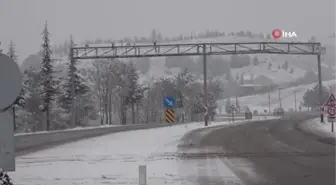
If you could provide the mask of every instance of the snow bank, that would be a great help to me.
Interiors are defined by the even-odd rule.
[[[148,185],[179,185],[212,184],[210,183],[201,183],[198,178],[201,174],[211,179],[222,178],[239,179],[219,160],[210,161],[210,158],[205,161],[197,160],[179,160],[176,155],[181,138],[187,133],[200,128],[204,128],[204,123],[195,122],[187,125],[179,124],[169,127],[111,134],[103,136],[66,144],[61,146],[23,156],[17,158],[17,171],[9,174],[14,180],[14,184],[34,185],[38,184],[59,185],[68,185],[72,184],[91,185],[121,184],[138,185],[138,165],[145,164],[147,167]],[[229,122],[213,122],[208,127],[217,127],[222,125],[229,124]],[[204,166],[200,166],[203,162],[208,163]],[[214,167],[219,173],[213,172]]]
[[[15,135],[16,144],[15,148],[16,152],[21,152],[32,151],[37,150],[42,147],[56,145],[77,140],[82,139],[104,135],[112,133],[128,131],[134,130],[147,129],[170,126],[167,124],[160,124],[140,124],[132,125],[116,126],[112,126],[94,127],[86,129],[85,128],[81,129],[75,129],[62,131],[44,132],[40,132],[37,134],[21,134]]]
[[[307,127],[308,125],[309,129],[316,133],[323,136],[336,138],[336,125],[334,122],[334,132],[331,132],[331,123],[326,121],[325,119],[325,123],[321,123],[320,120],[320,118],[315,118],[317,119],[312,120],[308,122],[307,123]]]
[[[87,130],[101,128],[105,128],[121,126],[126,126],[124,125],[101,125],[99,126],[82,127],[77,127],[69,129],[63,130],[44,131],[35,132],[27,133],[16,133],[15,136],[28,135],[32,135],[41,134],[50,133],[63,132],[67,132],[77,130]]]

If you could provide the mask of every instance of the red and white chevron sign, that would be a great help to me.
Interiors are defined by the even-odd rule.
[[[203,103],[203,106],[205,110],[204,116],[207,116],[208,114],[208,110],[207,105],[206,107]]]

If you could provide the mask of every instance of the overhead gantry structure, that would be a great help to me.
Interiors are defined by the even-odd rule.
[[[321,46],[321,43],[299,42],[243,42],[241,43],[181,43],[159,44],[155,43],[151,44],[117,45],[112,44],[108,45],[108,44],[103,45],[78,47],[72,47],[70,51],[73,59],[79,60],[88,59],[111,59],[151,57],[160,57],[183,56],[203,56],[204,90],[204,103],[206,107],[208,107],[207,92],[207,55],[226,55],[249,54],[273,54],[296,55],[317,55],[318,79],[320,98],[322,104],[322,90],[321,67],[321,54],[325,54],[325,48]],[[208,125],[208,115],[205,115],[205,125]]]

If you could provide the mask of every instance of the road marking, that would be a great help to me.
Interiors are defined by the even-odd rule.
[[[218,171],[222,182],[223,180],[224,184],[228,184],[243,185],[242,181],[239,178],[229,167],[225,165],[225,164],[219,157],[215,157],[215,159],[213,160],[215,163],[217,171]],[[227,174],[230,172],[232,174]]]

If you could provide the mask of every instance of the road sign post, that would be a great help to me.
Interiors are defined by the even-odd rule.
[[[0,54],[0,168],[6,171],[15,171],[15,160],[14,125],[14,121],[9,113],[5,111],[13,105],[19,94],[22,88],[22,75],[18,66],[11,58],[1,53]]]
[[[334,124],[336,116],[336,104],[335,97],[332,93],[329,98],[328,99],[328,100],[325,105],[327,108],[328,118],[328,122],[332,123],[331,124],[331,132],[334,132]]]
[[[15,171],[15,158],[14,139],[14,135],[13,120],[9,112],[2,112],[4,113],[0,113],[0,168],[6,171]]]
[[[234,123],[234,116],[235,106],[233,105],[231,105],[231,109],[232,119],[232,123]]]

